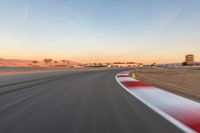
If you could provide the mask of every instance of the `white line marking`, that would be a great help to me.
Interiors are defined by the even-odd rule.
[[[118,77],[118,78],[120,82],[127,81],[139,81],[130,77]]]

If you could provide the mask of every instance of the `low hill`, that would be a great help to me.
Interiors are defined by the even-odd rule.
[[[75,61],[65,60],[51,60],[47,59],[42,61],[32,60],[27,60],[11,59],[6,59],[0,58],[0,66],[9,66],[24,67],[30,67],[34,66],[39,67],[57,67],[55,66],[60,67],[58,66],[66,67],[70,67],[74,66],[81,65],[81,63],[73,62]]]

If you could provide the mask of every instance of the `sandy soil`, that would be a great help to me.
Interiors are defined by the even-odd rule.
[[[137,79],[141,80],[147,83],[149,83],[155,86],[160,88],[165,89],[172,92],[195,100],[200,101],[200,68],[193,68],[189,67],[191,68],[142,68],[135,71]]]

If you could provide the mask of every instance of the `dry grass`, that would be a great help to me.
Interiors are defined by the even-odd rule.
[[[199,68],[144,68],[136,70],[136,74],[137,78],[141,80],[151,84],[160,88],[165,89],[172,92],[177,93],[177,94],[186,96],[186,97],[200,101],[200,72]]]

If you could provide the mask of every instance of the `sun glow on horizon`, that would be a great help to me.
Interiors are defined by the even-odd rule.
[[[59,2],[55,0],[47,2],[36,0],[27,1],[23,0],[19,2],[10,0],[0,2],[0,8],[3,10],[0,13],[0,37],[0,58],[26,59],[31,60],[41,60],[45,58],[51,58],[57,60],[67,59],[82,63],[99,62],[131,61],[149,64],[154,62],[159,63],[166,63],[183,62],[185,54],[194,54],[197,61],[200,61],[200,31],[200,1],[174,0],[176,1],[154,1],[150,0],[138,1],[132,1],[126,2],[122,0],[116,1],[96,1],[84,2],[79,0],[75,2],[65,1]]]

